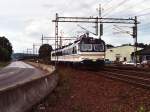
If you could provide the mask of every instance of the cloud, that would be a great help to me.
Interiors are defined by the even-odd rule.
[[[98,11],[96,11],[96,7],[97,9],[100,2],[104,7],[102,8],[105,10],[102,11],[103,15],[107,14],[106,17],[119,17],[123,18],[134,17],[135,15],[146,14],[144,13],[149,13],[150,11],[149,7],[150,1],[146,0],[133,0],[128,0],[119,6],[117,5],[120,3],[125,0],[117,1],[119,0],[100,0],[98,4],[98,0],[88,0],[84,1],[78,0],[54,0],[56,1],[50,0],[24,0],[26,1],[20,0],[6,0],[4,1],[0,1],[0,35],[5,35],[9,38],[13,45],[16,52],[20,52],[25,49],[28,48],[32,48],[32,44],[35,43],[40,43],[41,41],[41,37],[42,33],[46,36],[54,36],[55,30],[55,24],[51,22],[55,17],[55,13],[59,13],[59,16],[98,16]],[[104,24],[105,28],[104,30],[104,34],[102,38],[103,39],[108,43],[117,45],[127,43],[133,42],[131,37],[130,36],[124,35],[113,35],[113,25],[110,25]],[[138,34],[138,41],[141,42],[148,43],[149,40],[150,42],[149,33],[149,27],[150,29],[149,22],[150,16],[149,15],[145,16],[138,17],[138,20],[142,23],[139,25]],[[67,23],[60,23],[59,26],[59,31],[63,30],[64,34],[62,35],[67,36],[75,36],[77,35],[77,31],[83,31],[81,28],[77,27],[77,24]],[[94,32],[93,25],[79,24],[86,28]],[[59,34],[60,36],[60,31]],[[52,43],[54,42],[49,42]],[[63,42],[66,43],[68,42]]]
[[[47,8],[53,8],[55,6],[52,4],[43,4],[42,7]]]

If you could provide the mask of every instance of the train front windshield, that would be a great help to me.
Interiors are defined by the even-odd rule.
[[[94,51],[104,51],[104,45],[102,44],[93,44]]]
[[[105,50],[105,45],[104,41],[103,41],[100,39],[96,39],[89,37],[85,38],[82,38],[82,39],[79,44],[79,48],[81,52],[104,52]]]
[[[82,44],[78,45],[80,46],[80,51],[83,52],[100,52],[104,51],[104,44],[100,43],[102,44]]]
[[[80,44],[80,50],[83,51],[92,51],[92,44]]]

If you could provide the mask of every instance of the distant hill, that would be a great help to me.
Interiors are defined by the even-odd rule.
[[[18,53],[13,53],[11,57],[13,61],[14,60],[20,60],[32,58],[37,57],[39,56],[36,54],[32,54]]]

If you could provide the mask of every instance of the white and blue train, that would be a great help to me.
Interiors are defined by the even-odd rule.
[[[78,64],[89,65],[99,65],[103,66],[104,65],[105,55],[105,42],[103,40],[99,39],[98,39],[84,35],[82,35],[78,40],[74,41],[74,43],[68,45],[58,49],[52,51],[51,54],[51,61],[53,62],[64,63]]]

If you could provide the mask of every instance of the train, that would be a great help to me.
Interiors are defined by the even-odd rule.
[[[101,39],[94,38],[92,37],[88,37],[90,36],[85,34],[83,35],[82,35],[76,40],[72,43],[57,49],[56,49],[51,52],[51,61],[53,62],[64,63],[68,63],[74,65],[78,65],[95,66],[104,66],[105,60],[105,42]]]

